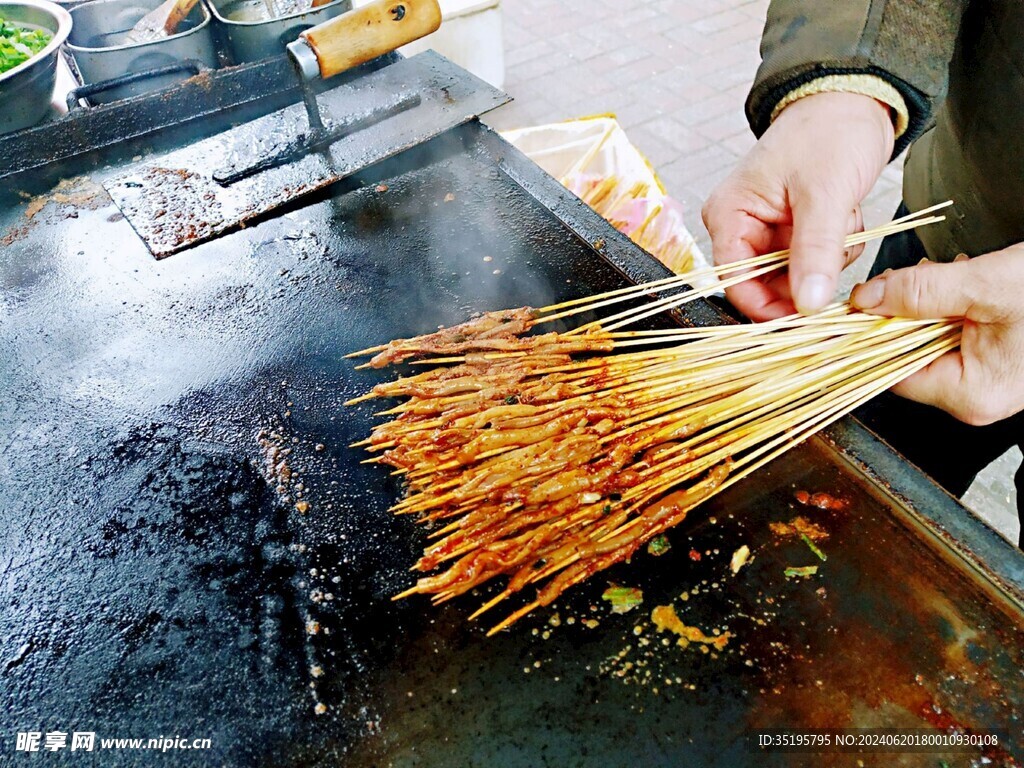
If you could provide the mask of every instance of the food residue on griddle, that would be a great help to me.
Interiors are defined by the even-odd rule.
[[[44,195],[40,195],[33,198],[28,202],[24,211],[24,217],[28,220],[32,220],[48,203],[50,201],[48,197]]]
[[[301,441],[293,436],[290,440],[282,434],[280,428],[264,428],[257,433],[256,438],[264,460],[263,473],[268,483],[276,492],[280,501],[285,504],[291,504],[297,513],[305,515],[311,510],[312,505],[305,497],[307,489],[302,477],[302,471],[293,464],[294,455],[293,450]],[[289,416],[291,411],[285,411],[285,417]],[[288,408],[292,407],[294,403],[288,402]],[[314,452],[319,452],[319,448],[314,448]]]
[[[0,239],[0,246],[6,247],[28,236],[31,228],[23,225],[11,227]]]
[[[651,619],[655,627],[660,631],[669,631],[679,636],[677,643],[680,647],[686,648],[690,643],[697,643],[710,646],[720,651],[726,647],[733,634],[726,632],[717,635],[709,636],[697,627],[688,626],[681,621],[672,605],[661,605],[655,607],[651,614]]]
[[[738,573],[741,568],[749,562],[750,550],[747,545],[742,545],[732,555],[730,563],[730,569],[734,575]]]
[[[710,660],[717,660],[725,654],[740,661],[749,668],[765,663],[764,654],[752,655],[758,649],[740,640],[743,633],[738,631],[731,622],[736,621],[753,629],[766,627],[777,620],[779,602],[787,596],[783,593],[772,595],[759,591],[752,603],[745,598],[735,602],[733,585],[723,579],[708,578],[694,584],[679,595],[680,604],[673,601],[666,605],[660,605],[651,612],[651,621],[641,620],[624,630],[626,634],[618,651],[606,657],[599,666],[600,672],[625,684],[643,687],[655,694],[671,695],[672,690],[695,690],[698,686],[687,679],[700,669],[678,655],[682,651],[698,651]],[[784,643],[769,643],[768,651],[769,661],[789,658],[790,650]],[[709,619],[708,604],[700,605],[702,599],[719,600],[714,593],[723,593],[730,606],[723,612],[721,603],[714,606],[712,615],[718,615],[719,619]],[[679,615],[682,610],[693,610],[701,619],[692,618],[691,622],[698,626],[689,626]],[[721,554],[716,550],[709,550],[703,553],[708,558]],[[710,621],[716,622],[706,632],[703,628]],[[817,592],[824,598],[822,589]],[[753,558],[748,554],[747,563]]]
[[[819,541],[828,538],[829,534],[824,528],[802,516],[796,516],[788,522],[769,522],[769,528],[774,535],[781,538],[805,536],[812,541]]]
[[[811,506],[831,511],[843,511],[850,505],[848,500],[832,496],[826,493],[820,492],[812,494],[805,490],[799,490],[793,495],[797,502],[806,506]]]
[[[32,197],[27,204],[23,214],[25,219],[30,221],[50,203],[69,206],[73,209],[83,209],[94,210],[105,206],[112,201],[102,186],[87,176],[79,176],[62,180],[48,193]]]
[[[267,430],[262,430],[255,436],[264,456],[264,475],[280,496],[287,500],[288,486],[292,479],[293,472],[288,458],[292,452],[291,447],[286,447],[287,442],[283,436],[276,432]]]
[[[36,218],[51,202],[62,206],[57,213],[63,218],[77,218],[79,209],[95,210],[105,206],[112,201],[102,186],[85,175],[61,180],[49,193],[33,196],[22,195],[28,199],[23,212],[24,224],[13,226],[0,238],[0,246],[8,246],[27,237],[36,224]]]

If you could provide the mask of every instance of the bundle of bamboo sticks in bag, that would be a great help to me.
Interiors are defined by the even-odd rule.
[[[676,274],[691,272],[694,268],[694,254],[696,246],[685,227],[681,206],[669,197],[661,195],[647,182],[630,182],[616,175],[600,177],[587,174],[576,174],[562,179],[562,183],[617,229],[654,256]]]

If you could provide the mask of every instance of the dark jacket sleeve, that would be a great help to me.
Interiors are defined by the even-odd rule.
[[[948,65],[954,50],[962,16],[969,0],[772,0],[761,44],[762,63],[747,102],[747,117],[758,138],[768,128],[774,107],[792,90],[819,77],[832,74],[873,74],[889,82],[901,93],[909,109],[910,125],[899,140],[894,157],[924,130],[935,107],[946,93]]]

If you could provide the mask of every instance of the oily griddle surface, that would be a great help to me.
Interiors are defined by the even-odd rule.
[[[1021,752],[1024,653],[1019,618],[1002,612],[978,587],[899,524],[864,481],[817,443],[798,449],[704,507],[670,535],[673,550],[660,558],[637,556],[492,640],[464,620],[481,598],[431,608],[425,600],[389,601],[412,577],[408,570],[425,538],[413,522],[387,513],[401,487],[347,444],[368,435],[377,402],[343,410],[341,403],[395,372],[354,371],[344,352],[459,321],[474,311],[558,300],[617,287],[624,278],[533,198],[555,187],[526,191],[497,168],[495,140],[477,142],[480,126],[471,126],[268,221],[156,263],[94,183],[121,169],[104,169],[41,208],[11,193],[1,201],[0,303],[6,320],[0,325],[0,494],[2,504],[0,650],[8,715],[2,748],[11,751],[17,730],[89,730],[101,736],[212,738],[212,752],[176,752],[175,765],[805,765],[806,756],[762,755],[747,747],[752,728],[786,726],[960,725],[1008,730],[1010,742],[996,761]],[[718,657],[664,643],[649,627],[649,609],[672,599],[686,623],[736,634]],[[799,511],[812,515],[831,532],[817,579],[787,581],[783,567],[816,562],[802,543],[777,543],[766,527]],[[609,580],[644,588],[645,604],[627,615],[611,615],[600,595]],[[827,492],[851,501],[845,513],[808,512],[793,500],[797,489]],[[755,558],[736,578],[728,572],[729,555],[746,542]],[[289,473],[266,473],[266,454],[275,448],[288,454]],[[577,212],[576,228],[610,232],[560,196],[558,206]],[[125,765],[150,763],[143,754],[108,754]],[[936,765],[935,755],[911,755],[901,764]],[[846,755],[812,759],[814,764],[853,764]],[[80,757],[64,751],[48,762],[73,764]],[[298,483],[310,510],[295,510]]]

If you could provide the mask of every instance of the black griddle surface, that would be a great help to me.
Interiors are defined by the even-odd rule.
[[[0,748],[8,759],[16,731],[86,730],[102,736],[211,738],[213,750],[156,756],[125,752],[98,754],[96,764],[413,766],[854,765],[851,756],[765,756],[747,746],[755,727],[906,725],[1006,729],[1010,742],[993,760],[1021,754],[1024,655],[1020,617],[896,518],[872,484],[817,441],[788,455],[703,508],[669,536],[674,549],[660,559],[641,554],[491,640],[465,618],[480,601],[468,599],[433,610],[424,599],[392,603],[389,596],[409,585],[423,531],[387,512],[401,488],[347,444],[367,436],[376,404],[340,407],[390,373],[354,370],[344,352],[464,320],[472,311],[573,298],[664,273],[475,123],[254,226],[157,263],[102,194],[47,205],[28,220],[30,179],[0,195],[0,364],[4,396],[0,401],[0,590],[0,658],[7,712]],[[816,513],[832,534],[817,579],[787,582],[781,569],[815,562],[803,544],[775,544],[766,523],[806,511],[793,500],[796,489],[827,492],[851,500],[846,513]],[[736,633],[727,652],[717,657],[665,644],[649,627],[649,609],[671,599],[686,622]],[[613,617],[599,597],[608,580],[644,587],[644,608]],[[287,502],[264,471],[267,443],[288,449],[293,477]],[[728,572],[729,556],[743,542],[751,546],[755,560],[735,578]],[[81,754],[46,754],[47,763],[85,764]],[[936,755],[911,755],[898,764],[937,766]],[[296,482],[311,507],[305,515],[294,509]],[[124,167],[96,170],[85,191]],[[966,765],[967,757],[946,755],[948,765]]]

